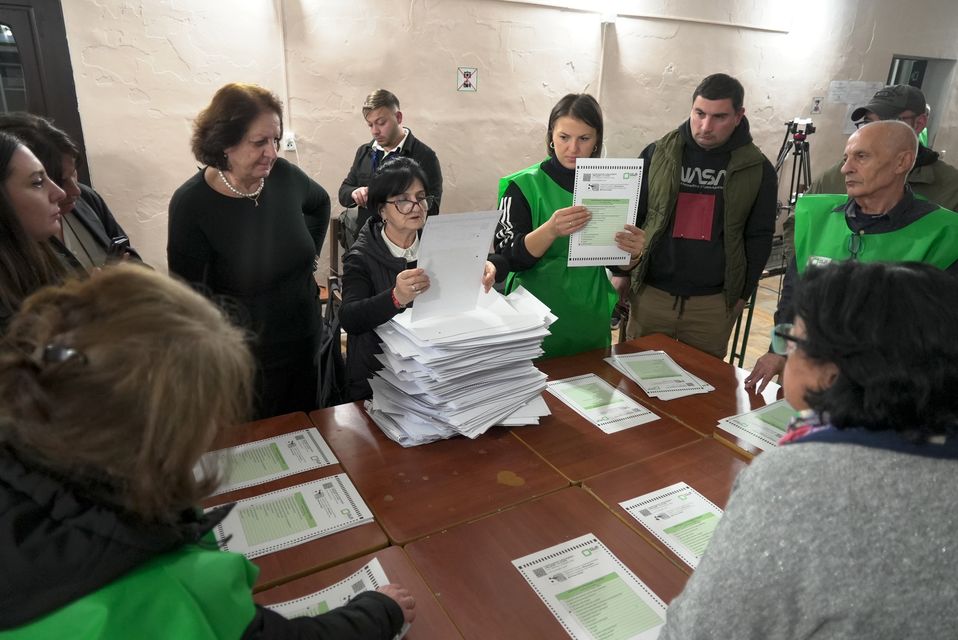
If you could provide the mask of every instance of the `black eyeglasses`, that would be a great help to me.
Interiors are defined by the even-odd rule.
[[[860,252],[863,250],[864,238],[863,240],[864,232],[859,233],[852,233],[849,238],[847,247],[852,259],[857,260]]]
[[[435,196],[426,196],[415,200],[403,199],[399,199],[385,202],[394,205],[399,212],[404,215],[411,214],[415,206],[418,204],[422,211],[427,212],[435,201]]]
[[[797,346],[803,346],[806,341],[791,334],[794,325],[791,323],[783,323],[775,326],[772,331],[771,349],[775,354],[788,356],[793,353]]]

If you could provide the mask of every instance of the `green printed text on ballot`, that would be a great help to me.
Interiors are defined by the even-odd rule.
[[[629,200],[609,198],[601,199],[588,199],[582,198],[582,204],[587,207],[592,215],[590,222],[582,231],[581,244],[588,246],[606,246],[612,241],[614,234],[622,229],[626,212],[628,208]]]
[[[290,614],[289,618],[307,617],[307,616],[311,617],[323,614],[330,610],[328,603],[324,600],[296,612]]]
[[[666,529],[666,533],[675,536],[679,541],[696,555],[701,557],[705,550],[719,521],[719,517],[712,513],[706,513]]]
[[[614,390],[599,384],[592,383],[581,386],[571,386],[567,388],[566,393],[581,409],[589,410],[600,407],[621,403],[621,398],[614,398]]]
[[[300,492],[295,494],[241,509],[239,515],[241,525],[248,544],[254,546],[296,534],[316,527],[316,522]]]
[[[611,573],[557,595],[559,601],[563,602],[589,632],[598,640],[625,640],[663,623],[662,618],[626,584],[617,573]]]
[[[636,374],[641,380],[647,380],[677,376],[678,374],[665,360],[646,360],[640,361],[634,360],[626,362],[626,366]]]
[[[251,448],[239,454],[230,456],[230,462],[227,473],[229,483],[239,483],[258,479],[274,473],[287,471],[289,468],[276,442],[269,445]]]
[[[764,422],[781,431],[786,431],[789,422],[795,414],[795,412],[790,405],[783,403],[777,407],[759,414],[759,418]]]

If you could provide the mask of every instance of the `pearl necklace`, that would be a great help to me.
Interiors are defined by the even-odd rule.
[[[218,175],[229,190],[240,197],[249,199],[253,201],[255,206],[258,207],[258,199],[262,192],[265,185],[265,178],[261,178],[259,187],[255,191],[248,193],[244,193],[235,188],[227,179],[222,170],[218,170]]]

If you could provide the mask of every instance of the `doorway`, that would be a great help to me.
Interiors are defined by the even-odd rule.
[[[955,60],[929,58],[895,54],[892,59],[886,84],[907,84],[921,89],[931,110],[927,127],[929,147],[934,148],[934,141],[940,118],[936,117],[945,106],[944,99],[947,94],[955,67]]]
[[[0,111],[27,111],[50,118],[60,128],[67,132],[80,149],[81,155],[78,171],[81,182],[91,184],[78,109],[73,73],[60,0],[0,0]]]

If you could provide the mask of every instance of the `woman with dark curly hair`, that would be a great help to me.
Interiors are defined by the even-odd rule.
[[[262,417],[315,408],[317,369],[315,361],[321,331],[318,289],[312,273],[328,227],[330,204],[328,193],[300,169],[277,155],[282,132],[282,105],[274,94],[257,85],[234,83],[220,88],[195,122],[192,143],[193,155],[205,166],[174,193],[169,206],[168,255],[169,270],[209,296],[236,301],[243,325],[251,332],[251,347],[257,360],[256,415]]]
[[[662,638],[952,638],[958,625],[956,609],[958,556],[953,548],[958,521],[953,500],[958,491],[958,312],[958,279],[931,266],[917,263],[862,263],[848,261],[810,270],[795,298],[795,324],[776,327],[772,347],[786,355],[785,398],[801,412],[776,450],[761,454],[739,477],[725,513],[702,560],[682,594],[671,605]]]

